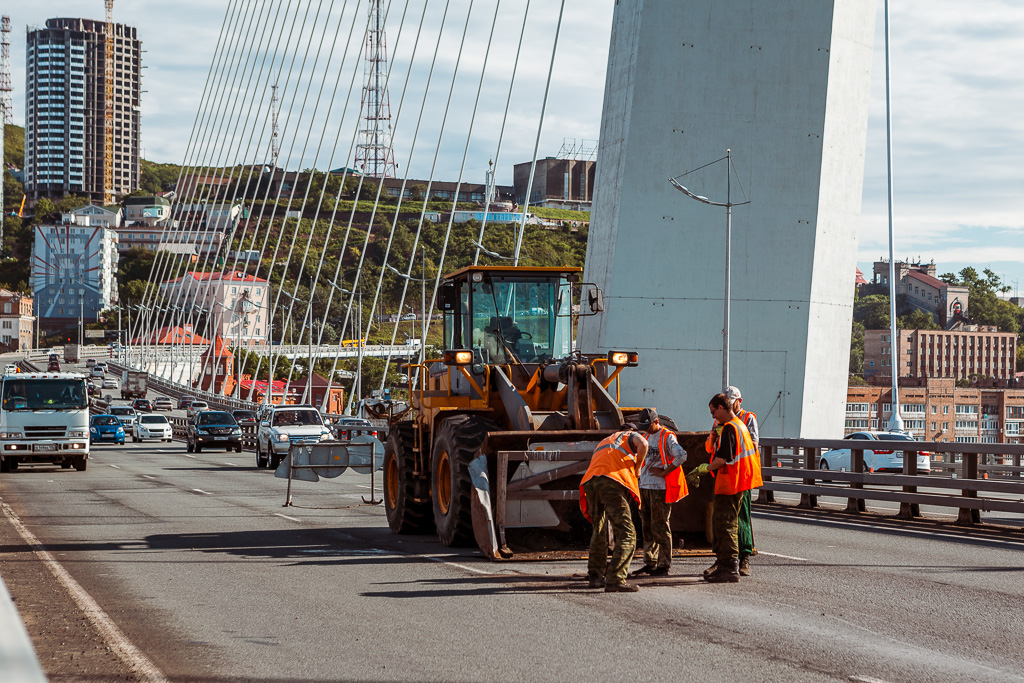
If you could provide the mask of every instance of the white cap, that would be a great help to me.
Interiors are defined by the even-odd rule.
[[[737,387],[729,385],[731,386],[726,387],[723,393],[725,394],[727,398],[731,401],[741,400],[742,396],[740,391]]]

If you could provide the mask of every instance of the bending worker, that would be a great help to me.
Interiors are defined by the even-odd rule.
[[[679,444],[675,434],[661,425],[657,412],[652,408],[645,408],[641,414],[641,428],[645,427],[648,452],[639,475],[641,521],[644,540],[644,566],[633,573],[634,577],[645,573],[654,576],[667,575],[671,566],[672,542],[670,523],[671,505],[687,495],[687,486],[681,467],[687,458],[687,452]]]
[[[589,586],[595,588],[604,587],[606,592],[635,592],[639,588],[627,582],[628,567],[635,550],[636,540],[629,502],[629,496],[640,503],[638,473],[644,461],[649,445],[633,424],[625,423],[621,430],[601,441],[595,450],[581,484],[580,508],[585,517],[592,522],[593,528],[588,561]],[[607,528],[610,524],[615,543],[615,549],[609,564]]]
[[[733,402],[723,393],[714,395],[709,404],[711,414],[722,427],[715,452],[708,469],[715,477],[715,490],[713,508],[713,547],[717,561],[703,578],[713,583],[739,581],[738,517],[744,493],[762,485],[760,465],[753,442],[745,425],[733,412]]]

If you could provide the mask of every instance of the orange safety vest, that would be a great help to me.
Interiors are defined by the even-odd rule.
[[[665,502],[669,504],[677,502],[688,495],[688,489],[682,467],[678,467],[665,476],[666,490]],[[663,468],[667,469],[670,464],[666,457],[666,444],[668,440],[669,432],[664,426],[659,432],[659,437],[658,446]]]
[[[586,497],[582,487],[588,480],[596,476],[606,476],[621,484],[630,491],[636,501],[640,503],[638,475],[639,464],[636,459],[637,454],[629,440],[630,431],[620,431],[602,440],[595,450],[588,468],[581,482],[580,489],[580,509],[584,516],[590,521]]]
[[[763,483],[761,473],[760,460],[749,433],[744,423],[736,416],[726,426],[732,425],[736,433],[736,462],[727,465],[715,471],[715,494],[724,495],[732,495],[760,487]]]

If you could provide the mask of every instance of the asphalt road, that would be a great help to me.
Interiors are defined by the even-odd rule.
[[[87,472],[25,467],[2,478],[2,498],[133,643],[172,681],[490,680],[654,679],[774,681],[865,680],[900,681],[1024,680],[1024,590],[1021,537],[981,540],[926,529],[864,528],[855,523],[771,509],[758,511],[754,576],[735,585],[712,586],[695,579],[707,558],[676,559],[671,577],[646,580],[639,594],[610,594],[590,590],[572,575],[585,573],[585,562],[489,563],[470,550],[448,550],[430,538],[391,536],[381,507],[363,505],[370,478],[350,473],[317,484],[296,482],[295,507],[283,508],[285,481],[252,466],[250,455],[207,450],[193,457],[178,443],[97,447]]]

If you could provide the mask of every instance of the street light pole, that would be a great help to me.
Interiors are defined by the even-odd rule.
[[[731,212],[733,206],[740,206],[751,203],[748,201],[733,203],[731,199],[731,149],[726,149],[726,156],[712,163],[727,161],[727,198],[725,202],[715,202],[703,196],[695,194],[678,182],[677,178],[687,174],[668,179],[674,187],[696,201],[713,206],[726,207],[725,272],[724,303],[722,382],[723,391],[729,384],[730,324],[731,310]]]

